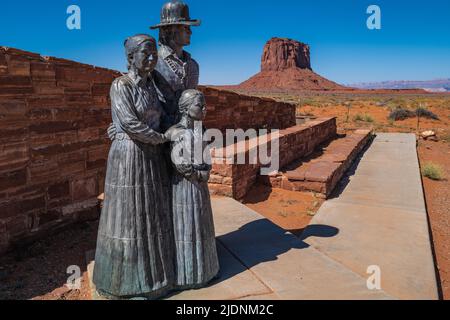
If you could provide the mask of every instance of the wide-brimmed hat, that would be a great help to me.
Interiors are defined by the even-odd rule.
[[[172,1],[167,3],[162,7],[161,14],[161,22],[158,24],[150,27],[150,29],[155,29],[166,26],[175,25],[180,25],[199,26],[202,22],[199,20],[195,20],[190,18],[188,6],[184,3],[180,1]]]

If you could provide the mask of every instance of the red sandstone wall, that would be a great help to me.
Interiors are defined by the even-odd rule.
[[[97,218],[99,213],[97,196],[103,191],[104,179],[109,142],[106,136],[106,129],[111,120],[109,94],[110,85],[114,78],[120,75],[118,72],[62,59],[43,57],[37,54],[9,48],[0,47],[0,253],[17,244],[43,236],[52,230],[80,220]],[[284,128],[295,124],[295,106],[277,102],[270,99],[261,99],[210,88],[202,87],[208,104],[208,114],[205,126],[224,130],[228,128]]]
[[[109,143],[105,136],[107,126],[110,122],[109,86],[112,81],[119,73],[109,70],[55,58],[48,58],[14,49],[0,48],[0,252],[15,243],[39,236],[51,229],[79,220],[96,218],[99,214],[97,197],[102,191]]]
[[[286,130],[281,130],[279,137],[279,169],[281,169],[295,160],[308,156],[321,144],[331,139],[335,138],[337,131],[336,118],[323,118],[290,128]],[[214,194],[232,197],[236,199],[241,200],[247,193],[260,176],[261,164],[226,164],[225,162],[218,164],[214,161],[225,161],[220,159],[214,159],[213,166],[209,183],[210,191]],[[249,150],[245,150],[245,158],[249,159]],[[222,154],[227,154],[225,150]],[[236,159],[236,152],[234,156]]]
[[[247,96],[228,91],[219,90],[214,88],[201,86],[199,89],[204,93],[208,108],[205,124],[206,128],[215,128],[223,131],[226,129],[241,129],[246,130],[251,128],[256,129],[284,129],[296,125],[295,110],[295,105],[286,103],[278,102],[272,99]]]

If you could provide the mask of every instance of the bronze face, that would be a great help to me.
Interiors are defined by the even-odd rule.
[[[188,111],[189,117],[196,121],[201,121],[202,119],[203,121],[206,116],[206,104],[204,99],[203,96],[196,96],[193,102]]]
[[[132,59],[133,59],[133,63],[137,70],[148,73],[154,70],[158,60],[158,55],[156,47],[154,43],[147,41],[140,45],[139,47],[134,53]]]
[[[174,37],[174,42],[179,46],[186,46],[190,45],[191,41],[191,36],[192,34],[191,27],[187,25],[175,25],[177,26],[173,26],[175,32],[173,33]]]

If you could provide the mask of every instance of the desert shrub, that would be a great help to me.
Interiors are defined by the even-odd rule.
[[[373,117],[371,115],[367,114],[366,113],[363,117],[364,121],[366,122],[373,123],[374,121]]]
[[[298,104],[302,106],[306,106],[306,105],[314,107],[320,107],[321,105],[321,103],[315,99],[313,98],[301,98],[298,100]]]
[[[408,106],[408,103],[406,99],[398,98],[392,98],[387,101],[387,105],[392,108],[392,107],[404,109],[405,108]]]
[[[372,123],[374,122],[374,120],[372,116],[368,114],[360,115],[362,114],[357,114],[353,119],[356,123],[356,121],[360,121]]]
[[[391,111],[391,112],[388,118],[394,121],[403,120],[410,118],[416,117],[416,113],[410,110],[399,107],[398,107]]]
[[[443,169],[438,165],[430,162],[424,165],[422,169],[422,175],[433,180],[437,180],[438,181],[443,179],[444,177]]]
[[[439,120],[439,118],[437,115],[430,111],[422,107],[420,107],[416,109],[416,115],[420,117],[436,120]]]

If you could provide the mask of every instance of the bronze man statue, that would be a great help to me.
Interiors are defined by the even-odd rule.
[[[158,90],[158,96],[165,112],[161,126],[162,130],[166,130],[177,123],[180,119],[178,108],[178,102],[183,91],[190,89],[196,89],[199,81],[199,65],[183,47],[190,44],[190,38],[192,34],[191,26],[200,26],[201,20],[194,20],[190,18],[188,5],[180,1],[172,1],[167,3],[162,7],[160,23],[149,28],[154,29],[159,29],[159,39],[158,62],[153,73],[154,82]],[[108,130],[109,137],[113,140],[115,136],[115,128],[112,124]]]
[[[180,1],[172,1],[163,6],[161,14],[161,22],[150,29],[155,29],[159,28],[159,48],[158,52],[159,60],[154,72],[154,76],[156,85],[160,92],[160,100],[162,101],[167,117],[165,124],[168,128],[177,123],[180,118],[178,110],[178,102],[183,91],[190,89],[196,89],[199,81],[199,66],[189,53],[183,50],[184,46],[190,45],[190,40],[192,33],[191,26],[200,26],[200,20],[194,20],[190,18],[188,6]]]

